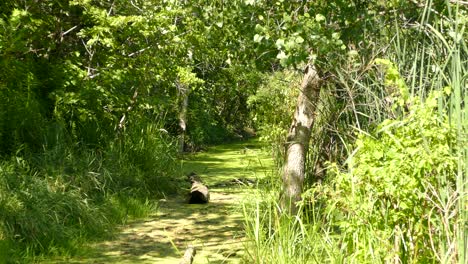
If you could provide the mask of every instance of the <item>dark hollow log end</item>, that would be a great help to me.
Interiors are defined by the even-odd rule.
[[[194,183],[192,186],[190,194],[189,203],[192,204],[199,204],[208,203],[210,198],[209,191],[207,187],[199,183]]]
[[[191,189],[189,195],[188,203],[191,204],[201,204],[208,203],[210,198],[209,191],[208,187],[204,185],[201,179],[196,173],[193,172],[188,175],[187,175],[189,179],[192,184]]]
[[[204,204],[208,203],[208,200],[202,195],[193,194],[190,196],[189,203],[190,204]]]

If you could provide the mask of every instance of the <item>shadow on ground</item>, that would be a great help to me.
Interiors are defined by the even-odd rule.
[[[247,145],[238,143],[213,147],[209,151],[195,155],[189,155],[182,163],[184,173],[197,172],[211,189],[211,198],[210,203],[201,205],[193,204],[187,204],[186,197],[175,197],[159,200],[159,211],[147,219],[134,221],[127,225],[121,227],[117,236],[113,240],[97,243],[90,246],[87,256],[77,257],[54,263],[179,263],[180,259],[188,245],[193,245],[198,250],[194,263],[241,263],[243,258],[243,241],[244,237],[240,204],[247,194],[252,191],[255,183],[265,177],[272,168],[271,159],[258,149],[258,145]]]

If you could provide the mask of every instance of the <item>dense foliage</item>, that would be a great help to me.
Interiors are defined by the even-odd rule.
[[[348,249],[347,255],[356,260],[368,259],[370,262],[387,261],[400,257],[404,263],[448,261],[453,249],[447,248],[455,234],[460,216],[447,216],[445,212],[457,210],[452,195],[455,191],[455,180],[457,172],[457,157],[453,147],[456,141],[454,128],[449,125],[447,116],[438,117],[436,96],[432,93],[423,105],[418,98],[413,98],[408,114],[400,120],[384,120],[370,135],[360,134],[355,143],[356,147],[347,161],[347,172],[341,173],[336,165],[330,167],[330,182],[314,187],[306,194],[312,203],[319,203],[328,213],[327,222],[339,226],[342,242]],[[356,236],[362,237],[359,241],[354,240]],[[450,234],[449,238],[445,238],[443,234]]]
[[[136,0],[130,1],[86,0],[22,1],[4,0],[0,4],[0,211],[0,260],[48,253],[66,254],[84,240],[107,234],[117,224],[132,216],[139,217],[151,211],[154,197],[177,192],[180,179],[178,146],[181,137],[186,150],[198,150],[209,144],[247,137],[246,128],[255,128],[262,139],[270,143],[278,166],[282,166],[286,132],[291,121],[303,66],[308,63],[316,65],[323,82],[306,168],[308,182],[303,214],[292,220],[278,215],[267,199],[263,201],[267,214],[263,215],[255,208],[246,213],[247,232],[255,246],[248,261],[260,263],[308,263],[324,259],[341,262],[389,261],[388,256],[402,262],[434,261],[451,262],[466,260],[466,241],[463,223],[466,219],[466,164],[468,160],[466,145],[467,122],[466,105],[467,58],[466,3],[462,1],[359,1],[265,1],[257,0],[211,1]],[[186,136],[182,137],[180,115],[184,95],[188,95]],[[277,183],[271,192],[277,200]]]
[[[246,230],[253,242],[248,251],[254,263],[461,263],[466,262],[466,175],[467,153],[466,144],[467,114],[463,105],[467,98],[466,88],[467,58],[466,6],[433,1],[365,1],[366,10],[349,16],[335,14],[354,4],[333,1],[314,18],[327,18],[328,25],[333,25],[346,47],[344,54],[334,50],[334,58],[321,59],[320,51],[316,50],[316,61],[328,81],[322,91],[313,129],[307,169],[308,186],[304,196],[302,218],[289,218],[277,213],[278,183],[274,186],[246,211]],[[263,138],[273,141],[276,153],[282,154],[288,127],[283,125],[280,129],[264,130]],[[262,126],[278,127],[281,122],[272,118],[264,118],[260,120]],[[264,107],[270,107],[277,100],[284,100],[281,94],[273,92],[271,101],[263,102]],[[276,106],[280,113],[295,111],[286,101],[280,107]],[[355,23],[350,23],[352,16],[359,17]],[[298,79],[283,84],[294,85]],[[272,78],[271,85],[277,85]]]
[[[238,18],[220,15],[220,6],[213,4],[212,8],[201,9],[206,3],[181,3],[170,1],[59,1],[3,1],[0,6],[0,154],[2,158],[0,176],[0,252],[6,252],[6,257],[18,254],[54,253],[71,250],[75,242],[90,236],[94,237],[107,234],[114,225],[123,221],[129,216],[140,216],[151,209],[151,204],[144,201],[164,194],[176,193],[179,176],[177,158],[179,83],[188,84],[190,91],[187,146],[194,148],[240,136],[249,116],[245,102],[260,80],[246,61],[238,62],[242,49],[249,51],[245,39],[236,37],[239,33],[233,22],[223,25],[223,20]],[[230,26],[231,34],[225,34]]]

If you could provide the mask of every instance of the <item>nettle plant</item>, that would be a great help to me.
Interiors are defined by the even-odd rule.
[[[329,218],[327,222],[339,228],[345,251],[360,259],[388,260],[397,256],[408,261],[425,259],[435,260],[437,252],[446,250],[447,241],[440,239],[445,234],[456,231],[451,229],[457,218],[453,202],[454,197],[448,197],[447,193],[453,193],[457,168],[457,157],[454,151],[456,136],[454,128],[450,126],[447,114],[439,115],[438,100],[450,94],[450,89],[431,92],[425,100],[415,96],[410,96],[405,90],[406,86],[393,63],[379,59],[378,64],[386,66],[385,86],[399,92],[393,94],[399,94],[395,106],[401,110],[401,118],[388,119],[379,124],[376,129],[369,134],[361,132],[356,141],[354,150],[346,162],[347,169],[343,171],[337,164],[331,164],[328,170],[330,182],[317,185],[305,193],[305,201],[318,205],[325,206]],[[387,252],[394,252],[393,257]]]

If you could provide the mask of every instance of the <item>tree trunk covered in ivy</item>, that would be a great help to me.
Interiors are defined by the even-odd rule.
[[[305,164],[308,148],[309,141],[311,136],[311,130],[315,117],[315,110],[319,98],[321,86],[320,85],[320,79],[317,73],[315,66],[309,64],[306,68],[300,89],[301,89],[298,99],[293,121],[289,130],[286,145],[286,154],[284,168],[282,177],[283,183],[283,190],[281,200],[281,206],[283,211],[294,215],[298,209],[296,203],[301,200],[301,196],[305,173]]]

